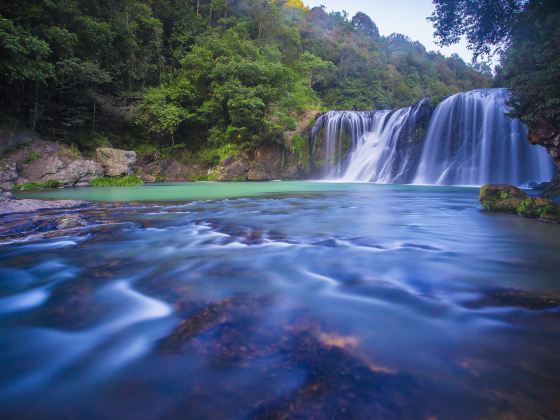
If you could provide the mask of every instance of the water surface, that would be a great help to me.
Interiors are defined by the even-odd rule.
[[[494,418],[499,417],[554,418],[560,410],[560,300],[560,227],[517,217],[487,214],[479,209],[476,189],[345,184],[278,182],[254,184],[182,184],[126,189],[68,189],[39,193],[42,197],[104,200],[78,212],[90,225],[56,237],[0,244],[0,413],[2,417],[131,418],[274,418],[278,417],[353,418]]]

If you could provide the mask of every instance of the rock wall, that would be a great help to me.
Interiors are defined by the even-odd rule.
[[[544,195],[551,197],[560,195],[560,132],[556,130],[546,123],[542,123],[536,126],[529,127],[528,138],[532,144],[543,146],[553,158],[557,169],[555,177],[551,181],[545,189]]]
[[[59,181],[62,185],[74,185],[88,182],[95,178],[103,175],[103,168],[99,163],[93,160],[83,158],[74,150],[55,142],[45,141],[34,137],[25,145],[20,147],[2,159],[2,164],[0,170],[0,188],[5,189],[12,189],[14,185],[30,182],[38,182],[42,183],[53,180]]]
[[[306,177],[306,173],[305,166],[295,154],[281,145],[267,145],[238,156],[230,156],[222,160],[218,166],[210,171],[210,178],[222,181],[265,181],[281,179],[286,180],[302,179]]]

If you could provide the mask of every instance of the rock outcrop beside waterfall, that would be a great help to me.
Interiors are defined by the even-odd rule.
[[[218,166],[211,170],[211,179],[222,181],[266,181],[279,179],[290,180],[303,178],[305,175],[305,170],[296,154],[281,145],[271,145],[258,148],[250,152],[235,156],[230,156],[222,160]]]
[[[535,145],[543,146],[553,158],[556,168],[556,174],[544,191],[545,196],[560,196],[560,132],[551,127],[549,124],[543,122],[533,127],[529,127],[528,138],[531,143]]]

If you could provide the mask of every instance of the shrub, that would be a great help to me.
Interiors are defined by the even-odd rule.
[[[50,180],[43,183],[37,182],[33,182],[21,184],[14,187],[14,190],[18,191],[29,190],[33,190],[49,188],[57,188],[61,186],[62,184],[60,181],[56,180]]]
[[[62,184],[61,181],[57,180],[48,180],[43,184],[44,186],[44,188],[58,188],[63,185]]]
[[[126,176],[120,176],[112,177],[106,176],[97,178],[91,181],[90,185],[93,187],[134,187],[143,185],[143,181],[140,177],[132,175]]]
[[[41,153],[38,152],[34,150],[32,150],[29,154],[24,161],[25,164],[29,164],[33,162],[41,157]]]

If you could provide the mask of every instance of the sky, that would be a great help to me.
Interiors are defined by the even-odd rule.
[[[381,34],[386,35],[396,32],[404,34],[414,41],[419,41],[429,50],[436,50],[448,56],[455,52],[464,59],[467,63],[471,62],[472,54],[466,47],[465,42],[442,48],[436,45],[433,35],[434,29],[431,23],[425,19],[432,14],[434,7],[431,0],[303,0],[305,4],[311,7],[323,5],[330,11],[336,11],[347,10],[350,19],[356,12],[360,11],[369,15],[378,27]]]

